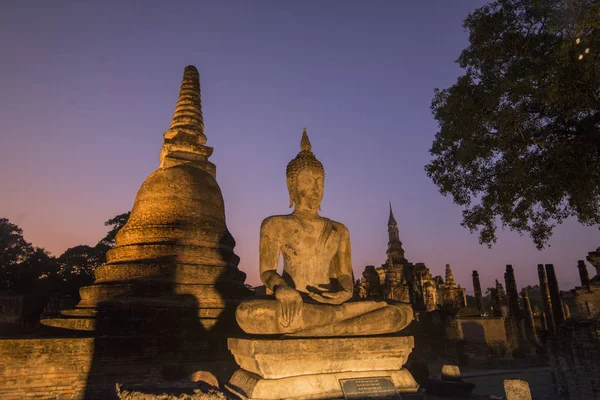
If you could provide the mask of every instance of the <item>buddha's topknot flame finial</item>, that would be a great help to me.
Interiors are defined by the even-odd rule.
[[[306,128],[303,128],[303,132],[301,140],[301,151],[311,151],[312,147],[309,139],[307,133]]]

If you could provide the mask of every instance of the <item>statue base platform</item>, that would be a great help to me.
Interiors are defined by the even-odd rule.
[[[414,346],[413,337],[344,337],[340,338],[312,338],[254,339],[229,338],[228,346],[240,368],[225,386],[228,391],[242,399],[327,399],[344,397],[339,379],[355,379],[377,377],[388,377],[393,383],[398,393],[415,393],[420,388],[408,370],[402,368]]]

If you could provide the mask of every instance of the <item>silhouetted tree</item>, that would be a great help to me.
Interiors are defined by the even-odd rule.
[[[57,258],[51,256],[44,249],[34,247],[24,239],[22,229],[5,218],[0,218],[0,290],[6,290],[17,293],[23,293],[41,290],[40,294],[48,292],[59,292],[76,295],[80,287],[92,284],[94,280],[94,270],[106,262],[106,252],[115,245],[115,234],[127,223],[130,213],[126,212],[106,221],[105,225],[111,227],[105,236],[95,246],[81,245],[70,248]]]
[[[8,219],[2,218],[0,221],[0,289],[12,289],[15,285],[16,276],[18,275],[18,269],[22,263],[32,251],[32,246],[24,239],[22,230],[17,225],[10,223]]]
[[[436,89],[431,108],[440,128],[430,150],[433,160],[425,167],[428,175],[444,195],[451,195],[456,204],[463,207],[463,226],[479,233],[479,242],[490,246],[496,242],[497,222],[521,234],[529,233],[539,250],[545,246],[555,226],[573,215],[581,224],[600,227],[600,2],[591,0],[497,0],[470,13],[462,25],[469,31],[470,45],[462,51],[457,61],[466,71],[452,87],[442,90]]]
[[[68,295],[78,295],[78,291],[80,287],[90,285],[94,282],[95,277],[94,272],[96,268],[106,263],[106,252],[115,246],[115,238],[118,231],[125,225],[129,218],[131,212],[127,212],[116,216],[105,222],[105,226],[111,227],[104,238],[103,238],[93,247],[86,245],[80,245],[68,249],[57,259],[58,263],[58,274],[61,281],[60,287],[60,291]]]
[[[58,274],[61,281],[61,291],[67,294],[77,294],[79,288],[93,283],[94,279],[94,270],[105,262],[105,257],[106,251],[103,246],[99,245],[92,247],[85,245],[80,245],[68,249],[57,259],[58,265]]]
[[[40,279],[49,280],[56,275],[56,265],[53,259],[44,249],[40,248],[34,247],[24,239],[22,229],[5,218],[0,218],[0,290],[4,290],[16,293],[25,293],[35,289],[39,283]]]
[[[126,213],[120,214],[109,220],[105,222],[105,226],[111,226],[111,228],[104,238],[100,240],[99,244],[103,245],[109,248],[115,247],[115,238],[117,233],[127,222],[130,216],[130,212]]]

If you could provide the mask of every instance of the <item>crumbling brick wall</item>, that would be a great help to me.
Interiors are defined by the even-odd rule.
[[[547,347],[555,385],[557,391],[568,392],[570,400],[585,400],[600,399],[600,320],[567,320],[559,329],[558,335],[548,339]]]
[[[59,399],[82,398],[85,390],[88,373],[91,365],[94,351],[93,338],[63,338],[59,339],[0,339],[0,398],[4,400],[17,400],[25,398],[51,399]]]
[[[28,339],[0,339],[0,400],[39,399],[114,399],[116,382],[124,384],[125,388],[135,386],[152,387],[167,386],[173,382],[189,382],[191,376],[198,371],[206,371],[221,382],[226,382],[237,367],[230,353],[223,354],[218,343],[193,335],[178,338],[156,337],[44,338]]]

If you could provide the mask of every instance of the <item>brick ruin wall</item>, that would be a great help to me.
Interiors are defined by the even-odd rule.
[[[600,398],[600,320],[589,320],[587,321],[574,321],[561,326],[558,336],[549,338],[547,345],[553,377],[557,391],[568,392],[570,400],[596,400]]]
[[[415,347],[411,355],[412,361],[435,360],[441,361],[445,363],[475,366],[485,368],[503,367],[512,355],[514,338],[509,335],[518,329],[511,325],[511,318],[495,317],[470,317],[450,318],[446,317],[435,320],[424,318],[410,325],[405,333],[415,336]]]
[[[504,355],[511,352],[511,339],[508,335],[506,327],[506,318],[465,318],[463,319],[456,319],[447,332],[450,339],[457,340],[462,340],[471,344],[485,347],[488,351],[483,354]]]
[[[66,339],[0,339],[0,398],[6,400],[14,400],[27,398],[34,399],[44,399],[53,398],[58,399],[83,398],[94,352],[94,340],[90,338]]]
[[[524,358],[529,356],[535,350],[525,341],[524,326],[523,321],[514,318],[494,317],[462,317],[451,321],[446,328],[445,338],[450,342],[455,343],[459,365],[483,368],[513,368],[523,362]],[[529,361],[535,364],[539,361],[533,358]]]
[[[229,378],[235,368],[235,363],[229,354],[215,353],[215,344],[196,340],[175,339],[180,347],[164,346],[170,340],[166,338],[145,339],[135,338],[41,338],[37,339],[0,339],[0,400],[32,399],[109,399],[115,397],[115,383],[122,383],[131,387],[167,388],[175,382],[189,381],[190,376],[198,371],[208,371],[221,382]]]

